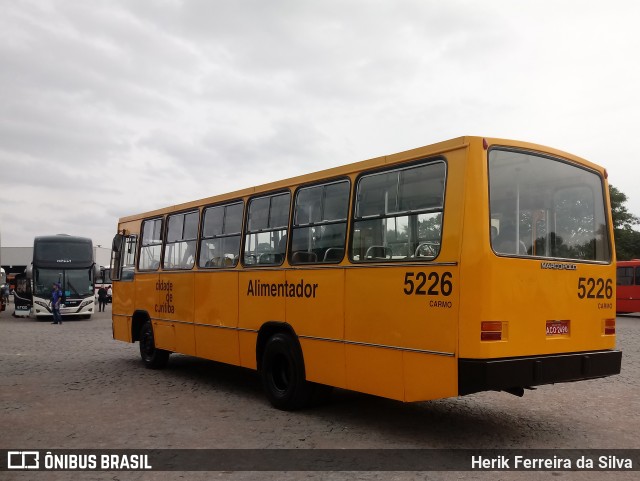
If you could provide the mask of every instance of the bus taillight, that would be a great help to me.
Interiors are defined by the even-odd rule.
[[[606,319],[604,322],[604,334],[607,335],[615,335],[616,331],[615,324],[616,324],[616,320],[615,318],[613,319]]]
[[[502,322],[498,321],[483,321],[481,324],[481,341],[502,341],[502,334],[503,327]]]

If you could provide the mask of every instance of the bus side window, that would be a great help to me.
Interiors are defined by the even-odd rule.
[[[350,185],[347,179],[326,184],[300,188],[296,194],[292,232],[291,252],[289,261],[292,265],[318,263],[338,263],[343,259],[345,246]]]
[[[160,265],[163,235],[162,234],[163,218],[157,218],[145,220],[142,225],[142,236],[139,263],[138,266],[140,270],[157,270]]]
[[[372,261],[383,262],[406,259],[432,260],[439,254],[441,245],[446,165],[444,161],[437,159],[408,167],[363,175],[358,182],[355,204],[354,227],[351,245],[351,257],[354,262]]]
[[[616,269],[617,273],[617,285],[628,286],[633,285],[634,281],[634,267],[619,267]],[[636,285],[640,285],[639,281],[640,279],[640,269],[636,269]]]
[[[164,252],[163,269],[191,269],[195,262],[199,215],[197,210],[190,212],[171,215],[167,219],[167,226],[166,243]]]
[[[101,274],[104,282],[111,282],[111,280],[132,280],[134,276],[135,260],[137,241],[137,235],[131,235],[125,236],[118,234],[114,240],[112,251],[111,270],[103,270]],[[111,275],[111,279],[106,279],[109,271]]]
[[[248,208],[247,223],[243,261],[244,265],[280,265],[284,261],[289,217],[290,199],[291,195],[288,191],[261,197],[254,198],[249,201]]]
[[[205,209],[203,217],[203,226],[201,236],[200,247],[199,268],[228,268],[237,266],[239,256],[243,210],[245,206],[241,201],[226,205],[209,207]]]

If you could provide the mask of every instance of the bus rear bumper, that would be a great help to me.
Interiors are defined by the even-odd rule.
[[[560,354],[528,357],[485,359],[458,359],[458,394],[463,395],[484,391],[508,391],[540,385],[574,381],[604,377],[620,373],[622,352],[614,350]]]

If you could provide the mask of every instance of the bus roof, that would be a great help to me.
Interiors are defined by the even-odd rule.
[[[69,234],[57,234],[55,235],[36,236],[34,239],[34,244],[37,242],[83,242],[92,243],[91,239],[86,237],[67,235]]]
[[[280,180],[227,193],[223,193],[209,197],[170,206],[165,206],[155,210],[123,217],[119,219],[120,224],[169,213],[240,198],[264,192],[273,191],[295,185],[348,175],[364,170],[381,166],[412,160],[417,160],[426,156],[432,156],[467,147],[474,143],[476,148],[496,146],[507,146],[543,152],[568,159],[604,174],[603,168],[584,159],[569,153],[538,144],[513,140],[474,136],[464,136],[420,147],[397,153],[374,158]]]
[[[640,259],[630,259],[632,260],[620,261],[618,261],[615,263],[619,266],[640,266]]]

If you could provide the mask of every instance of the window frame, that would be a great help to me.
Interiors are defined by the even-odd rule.
[[[137,234],[118,234],[120,237],[120,245],[117,251],[113,247],[115,247],[115,238],[112,248],[111,259],[110,263],[111,279],[113,281],[118,281],[129,282],[134,280],[136,265],[137,267],[138,243],[138,239],[141,237]],[[134,246],[133,251],[133,268],[132,275],[126,277],[123,275],[125,266],[124,261],[127,254],[127,246],[133,243]]]
[[[287,256],[288,246],[290,239],[290,228],[292,212],[292,194],[290,189],[285,189],[269,192],[261,193],[247,199],[243,225],[243,234],[241,242],[241,262],[242,266],[251,268],[256,267],[275,267],[282,266]],[[246,263],[246,257],[247,251],[246,249],[248,237],[252,235],[275,232],[284,230],[287,237],[285,244],[285,250],[282,254],[279,262],[267,263],[259,263],[257,258],[255,263]],[[269,225],[271,218],[271,203],[273,198],[284,195],[288,196],[288,213],[287,224],[281,227],[273,228]],[[267,218],[267,227],[262,229],[250,230],[249,225],[251,214],[251,208],[253,201],[269,198],[269,210]],[[268,254],[279,255],[281,253],[266,253]]]
[[[442,242],[445,225],[445,210],[447,194],[447,184],[449,172],[449,164],[447,158],[441,154],[436,156],[422,158],[411,161],[373,169],[361,172],[356,178],[354,183],[351,202],[349,236],[347,240],[349,261],[359,265],[375,263],[383,263],[387,264],[411,262],[428,263],[436,261],[442,251]],[[360,193],[359,190],[362,179],[369,176],[404,171],[423,166],[433,165],[439,163],[443,164],[444,169],[441,207],[437,208],[418,209],[394,212],[387,214],[366,215],[361,217],[356,216],[359,206],[358,197]],[[365,259],[354,259],[354,243],[356,226],[359,222],[382,219],[394,219],[438,212],[441,216],[440,225],[440,235],[437,253],[433,256],[422,256],[410,255],[404,258],[396,259],[392,257],[388,259],[379,258]],[[396,187],[401,190],[400,182]]]
[[[489,215],[489,246],[494,255],[498,257],[543,260],[547,261],[552,260],[566,262],[607,265],[612,263],[613,255],[613,240],[610,230],[609,219],[607,213],[607,191],[604,177],[599,171],[588,166],[547,152],[502,145],[494,145],[486,151],[485,160],[487,179],[486,183]],[[568,166],[593,175],[597,178],[602,198],[598,199],[602,202],[603,212],[604,230],[606,234],[606,240],[602,247],[606,248],[607,256],[606,260],[590,259],[582,259],[569,257],[536,255],[528,254],[500,252],[494,246],[494,241],[491,237],[492,206],[491,189],[492,191],[490,157],[492,151],[498,151],[537,157]],[[590,188],[587,184],[578,186]],[[575,188],[575,186],[569,186],[564,189]],[[562,190],[556,188],[556,193]]]
[[[191,209],[167,214],[164,219],[164,235],[162,252],[161,257],[161,265],[163,270],[179,270],[181,271],[193,269],[196,264],[200,225],[200,212],[199,208]],[[177,245],[182,243],[186,244],[190,242],[195,242],[195,245],[193,255],[193,261],[190,266],[181,267],[181,263],[176,266],[167,266],[167,259],[166,259],[168,247]],[[169,242],[170,219],[182,216],[182,238]],[[195,238],[184,238],[186,225],[185,221],[187,216],[195,213],[197,218]]]
[[[300,266],[309,265],[316,265],[339,264],[344,260],[347,250],[352,192],[353,183],[349,177],[337,177],[339,178],[325,179],[312,183],[302,185],[297,188],[293,197],[293,201],[290,207],[290,222],[287,258],[290,265]],[[312,228],[318,226],[338,225],[344,223],[344,242],[342,246],[342,253],[339,258],[329,261],[324,261],[320,259],[309,262],[294,262],[293,258],[294,254],[293,249],[294,232],[297,230]],[[317,222],[311,222],[296,224],[296,215],[297,211],[299,194],[306,189],[322,187],[322,205],[321,218],[325,207],[326,191],[327,186],[341,184],[346,182],[347,188],[347,203],[344,218],[326,221],[321,219]],[[328,250],[336,247],[329,247]]]
[[[159,270],[162,264],[163,254],[164,235],[165,217],[161,215],[148,218],[142,220],[140,228],[140,241],[138,244],[138,253],[136,263],[137,271],[144,272],[155,272]],[[156,246],[160,245],[160,256],[157,267],[143,269],[140,265],[142,258],[142,251],[144,247]],[[148,244],[144,244],[144,228],[146,223],[152,221],[156,221],[160,220],[161,224],[160,233],[160,240],[158,243]]]
[[[243,198],[208,205],[203,207],[200,220],[200,234],[198,238],[198,254],[197,265],[199,269],[216,269],[231,268],[235,269],[240,263],[240,258],[242,254],[243,242],[243,230],[246,212],[246,203]],[[207,266],[201,264],[202,248],[202,242],[208,240],[235,237],[239,237],[238,250],[237,257],[234,264],[230,266],[220,265],[213,265]],[[239,232],[229,234],[225,232],[210,236],[205,236],[205,230],[206,212],[211,209],[220,208],[224,209],[223,216],[223,231],[225,227],[227,216],[227,208],[238,204],[242,206],[242,210],[240,220],[240,227]],[[209,258],[205,263],[212,261]]]

